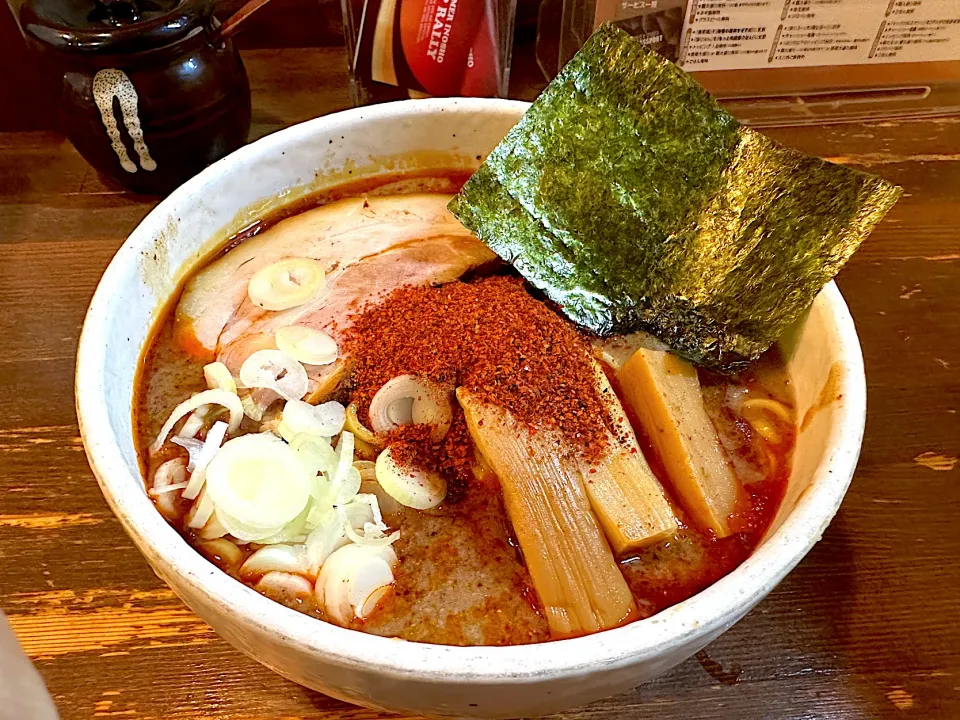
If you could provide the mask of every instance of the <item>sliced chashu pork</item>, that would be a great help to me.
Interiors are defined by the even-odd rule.
[[[334,202],[281,221],[261,234],[242,243],[200,271],[187,283],[176,311],[175,330],[180,345],[199,357],[210,359],[225,345],[233,342],[282,313],[269,313],[253,305],[247,297],[247,284],[256,271],[282,259],[304,257],[322,261],[328,274],[326,289],[306,305],[295,309],[305,315],[328,304],[328,298],[344,306],[343,297],[350,286],[368,295],[353,277],[369,277],[369,271],[354,276],[356,265],[373,260],[383,253],[391,253],[390,262],[380,261],[379,270],[393,274],[376,278],[377,287],[384,292],[403,284],[450,281],[472,267],[494,258],[493,253],[473,237],[445,208],[452,196],[440,194],[412,194],[406,195],[359,197]],[[403,283],[397,273],[413,269],[416,274]],[[409,252],[409,262],[401,257]],[[436,253],[436,260],[427,253]]]
[[[324,288],[312,301],[285,311],[265,311],[246,299],[220,334],[219,348],[221,352],[253,333],[274,334],[279,328],[292,325],[304,325],[323,330],[336,338],[350,325],[355,312],[404,285],[439,285],[455,280],[469,270],[494,259],[496,255],[473,236],[441,236],[410,240],[329,273]]]
[[[176,313],[176,336],[184,347],[200,357],[218,358],[236,375],[245,359],[257,350],[275,347],[273,337],[279,328],[299,324],[323,330],[339,341],[357,311],[404,285],[442,284],[457,279],[471,269],[495,259],[495,255],[445,210],[451,195],[419,194],[346,199],[284,220],[258,236],[239,245],[196,275],[186,287]],[[328,273],[323,289],[307,303],[284,311],[265,311],[247,298],[247,285],[254,272],[280,259],[306,257],[324,262]],[[348,371],[348,358],[342,357],[332,365],[307,368],[311,382],[309,398],[316,401],[333,391]],[[268,390],[258,402],[265,407],[274,396]]]

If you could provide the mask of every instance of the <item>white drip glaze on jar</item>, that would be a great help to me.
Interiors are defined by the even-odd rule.
[[[138,170],[137,166],[131,159],[122,141],[113,110],[113,97],[119,98],[123,122],[132,140],[142,168],[146,171],[154,171],[158,166],[151,156],[145,141],[138,114],[138,95],[132,82],[123,71],[116,69],[104,69],[97,72],[93,80],[93,97],[100,111],[102,120],[114,151],[117,155],[123,169],[132,174]]]

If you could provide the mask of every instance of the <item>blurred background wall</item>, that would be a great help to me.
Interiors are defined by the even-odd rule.
[[[55,101],[57,89],[55,82],[44,76],[42,70],[30,56],[14,19],[14,12],[19,3],[14,0],[14,10],[6,3],[0,4],[0,131],[47,129],[56,129]],[[273,0],[245,22],[236,42],[242,48],[293,48],[334,47],[343,45],[342,16],[339,0]],[[539,0],[518,0],[516,25],[518,42],[533,41]],[[223,20],[243,4],[245,0],[221,0],[216,14]]]

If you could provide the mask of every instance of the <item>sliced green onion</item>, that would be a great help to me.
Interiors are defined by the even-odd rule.
[[[262,548],[253,553],[240,568],[240,575],[260,575],[275,571],[293,573],[303,573],[309,571],[309,563],[306,550],[302,545],[275,544]]]
[[[219,519],[215,510],[208,521],[196,534],[202,539],[211,540],[221,538],[229,532]]]
[[[253,391],[249,389],[238,390],[238,395],[240,399],[243,411],[246,416],[257,422],[262,420],[267,408],[264,404],[257,401],[253,396]]]
[[[203,371],[205,379],[210,389],[219,389],[234,393],[238,392],[235,380],[227,367],[224,363],[218,361],[205,365]]]
[[[242,543],[253,542],[259,543],[272,536],[276,536],[282,531],[283,526],[268,528],[261,528],[248,525],[242,523],[220,509],[216,509],[216,514],[219,521],[226,529],[228,533]]]
[[[302,363],[310,365],[326,365],[336,361],[338,354],[338,347],[336,341],[329,335],[319,330],[305,326],[289,326],[278,329],[275,335],[275,341],[278,349],[287,353]]]
[[[283,527],[303,512],[311,496],[312,475],[292,448],[280,440],[266,434],[251,434],[235,438],[225,443],[207,467],[207,488],[217,508],[246,526],[265,529]]]
[[[353,464],[356,469],[360,472],[361,478],[364,481],[375,481],[376,477],[375,472],[375,462],[367,460],[355,460]]]
[[[303,401],[289,401],[284,405],[281,425],[279,429],[280,435],[290,442],[291,438],[298,434],[309,434],[329,438],[338,434],[343,430],[345,419],[345,409],[339,402],[331,401],[315,406]]]
[[[425,510],[437,507],[445,498],[447,487],[445,478],[440,474],[399,465],[392,456],[391,448],[387,448],[378,457],[376,463],[376,478],[384,491],[402,505],[419,510]]]
[[[306,542],[306,548],[311,565],[310,572],[315,575],[331,554],[340,548],[350,544],[350,540],[345,535],[344,530],[337,513],[333,508],[329,508],[326,515],[320,521],[317,526],[308,536]]]
[[[239,427],[244,415],[244,410],[239,397],[235,394],[222,390],[206,390],[195,395],[176,406],[161,429],[159,434],[149,449],[150,454],[156,454],[160,450],[177,421],[202,406],[212,404],[222,405],[229,410],[229,416],[228,433],[235,433]]]
[[[188,416],[177,435],[173,439],[175,443],[178,438],[185,440],[193,439],[202,428],[205,423],[206,417],[206,412],[205,408],[199,408]]]
[[[345,431],[342,433],[335,449],[338,456],[338,464],[334,476],[333,481],[335,485],[344,482],[348,472],[352,468],[354,449],[354,437],[352,433]]]
[[[299,306],[313,298],[325,286],[325,269],[323,263],[311,258],[287,258],[273,263],[257,271],[249,280],[247,290],[251,302],[265,310],[280,311]]]
[[[273,599],[285,604],[290,604],[309,596],[313,594],[313,584],[308,580],[300,575],[276,571],[266,573],[255,586],[256,590]]]
[[[186,467],[186,461],[182,458],[175,458],[165,462],[159,466],[154,474],[151,493],[154,497],[156,506],[162,515],[169,520],[176,520],[182,515],[183,507],[180,501],[180,495],[167,489],[173,487],[186,487],[187,472]]]
[[[318,527],[327,523],[329,520],[331,513],[336,514],[331,502],[319,503],[321,502],[313,502],[310,507],[305,524],[305,530],[309,533]]]
[[[306,522],[313,504],[310,501],[298,517],[284,525],[276,532],[268,536],[260,538],[257,542],[265,545],[287,543],[300,543],[306,540]]]
[[[331,446],[328,439],[309,434],[301,433],[292,437],[289,444],[312,473],[322,473],[333,475],[339,461],[338,455]]]
[[[340,505],[347,503],[356,496],[362,483],[359,471],[352,465],[348,467],[345,477],[340,482],[334,481],[331,485],[335,494],[333,504]]]
[[[218,420],[209,431],[205,440],[198,449],[194,450],[187,449],[190,453],[190,461],[187,468],[192,472],[187,488],[183,491],[183,497],[187,499],[195,499],[205,484],[206,468],[218,451],[225,437],[228,425]],[[177,443],[177,437],[172,440]]]
[[[265,388],[273,390],[286,400],[300,400],[309,390],[309,380],[304,366],[287,354],[278,350],[264,349],[255,352],[246,359],[240,369],[239,377],[245,388]]]
[[[243,551],[233,542],[224,538],[219,538],[199,543],[198,547],[201,552],[210,558],[214,559],[218,559],[224,564],[228,566],[236,566],[243,558]]]
[[[398,559],[390,546],[373,547],[352,544],[342,547],[331,554],[321,568],[316,585],[316,596],[330,618],[345,626],[355,617],[363,619],[371,614],[379,601],[394,582],[393,569]]]
[[[393,378],[383,385],[374,396],[370,404],[369,413],[372,430],[381,435],[385,434],[399,426],[410,424],[424,424],[434,426],[431,434],[434,442],[440,442],[449,430],[452,420],[452,403],[450,389],[427,379],[412,375],[402,375]]]
[[[214,503],[207,492],[201,492],[200,496],[195,502],[188,513],[186,525],[192,529],[199,529],[204,527],[214,513]]]

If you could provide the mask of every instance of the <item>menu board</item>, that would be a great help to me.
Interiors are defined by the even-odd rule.
[[[960,59],[960,0],[688,0],[677,62],[688,71],[721,70],[953,60]]]

